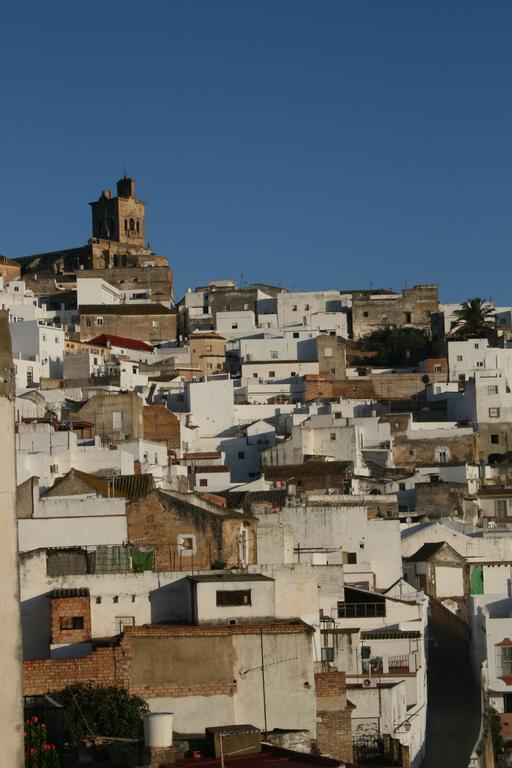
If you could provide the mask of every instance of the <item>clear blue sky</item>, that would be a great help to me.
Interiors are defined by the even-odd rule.
[[[1,252],[12,257],[83,244],[90,235],[89,203],[106,187],[113,187],[125,168],[137,181],[137,192],[147,203],[147,235],[155,251],[167,256],[175,271],[177,297],[188,287],[221,277],[276,283],[299,289],[317,288],[402,287],[420,282],[439,282],[442,300],[454,301],[474,295],[490,297],[503,304],[512,304],[512,5],[511,1],[435,0],[254,0],[152,0],[148,2],[83,0],[21,1],[4,5],[0,27],[0,170]]]

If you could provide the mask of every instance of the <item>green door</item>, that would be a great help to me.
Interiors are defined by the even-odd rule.
[[[471,565],[470,582],[470,595],[479,595],[484,594],[483,565]]]

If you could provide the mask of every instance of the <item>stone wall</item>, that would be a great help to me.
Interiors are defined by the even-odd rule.
[[[401,295],[378,297],[364,296],[354,297],[352,305],[352,315],[353,339],[360,339],[375,330],[390,326],[414,328],[431,333],[432,316],[437,314],[439,307],[437,285],[429,284],[416,286],[403,290]]]
[[[142,542],[146,545],[155,547],[155,567],[156,571],[191,570],[209,570],[216,561],[222,561],[229,567],[240,565],[240,526],[245,521],[249,526],[249,563],[255,562],[255,521],[251,518],[233,517],[223,514],[218,515],[186,501],[154,491],[146,496],[127,505],[128,535],[130,540]],[[183,536],[192,538],[192,548],[183,548],[180,544]]]
[[[453,437],[445,437],[441,434],[437,437],[411,440],[405,435],[398,435],[393,438],[392,447],[394,463],[396,467],[411,469],[422,464],[432,465],[439,464],[439,450],[447,450],[447,462],[451,461],[474,464],[478,462],[478,435],[474,433]]]

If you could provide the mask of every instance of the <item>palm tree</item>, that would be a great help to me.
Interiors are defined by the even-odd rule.
[[[470,298],[461,304],[460,308],[454,312],[454,316],[456,323],[454,331],[455,336],[466,339],[472,337],[487,337],[496,330],[495,315],[495,309],[493,305],[480,298]]]

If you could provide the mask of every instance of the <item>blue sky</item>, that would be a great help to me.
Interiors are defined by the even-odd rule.
[[[186,287],[223,277],[280,284],[297,289],[383,287],[401,288],[420,282],[439,282],[442,300],[454,301],[478,294],[511,305],[512,201],[512,2],[461,0],[353,0],[225,0],[68,1],[20,2],[4,6],[0,31],[0,158],[1,252],[12,257],[83,244],[90,235],[89,203],[126,171],[137,179],[137,192],[147,203],[147,235],[155,251],[167,256],[175,271],[177,299]]]

